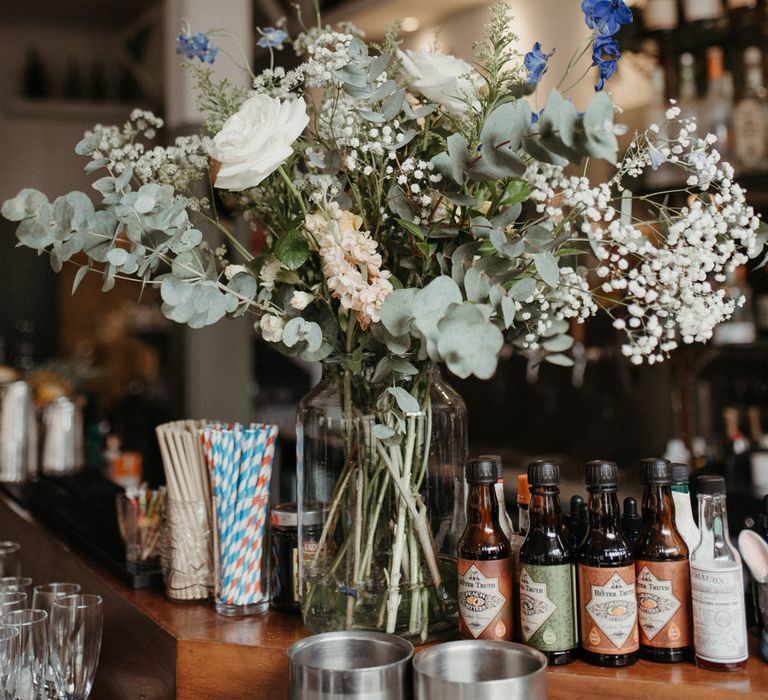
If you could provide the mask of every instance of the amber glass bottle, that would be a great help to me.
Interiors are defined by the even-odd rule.
[[[674,503],[671,490],[672,465],[665,459],[648,458],[641,461],[641,474],[644,485],[642,508],[644,526],[635,549],[635,561],[641,657],[651,661],[673,663],[687,660],[691,655],[691,624],[689,554],[685,541],[675,525]]]
[[[511,640],[513,633],[513,587],[510,543],[503,531],[499,519],[499,506],[495,486],[497,481],[502,478],[500,462],[478,457],[467,462],[466,473],[469,490],[467,505],[467,524],[458,544],[458,582],[459,628],[462,637],[470,639]]]
[[[588,530],[578,554],[578,575],[581,651],[582,658],[589,663],[602,666],[629,666],[638,659],[639,637],[637,625],[637,605],[635,597],[635,569],[629,546],[624,537],[620,525],[620,512],[617,494],[617,466],[613,462],[593,461],[586,464],[586,482],[589,493],[589,517]]]
[[[544,653],[550,665],[562,665],[573,661],[578,643],[574,581],[574,568],[562,530],[562,516],[559,498],[559,465],[538,460],[528,466],[528,480],[530,484],[529,529],[520,552],[521,569],[520,580],[520,610],[523,641]]]

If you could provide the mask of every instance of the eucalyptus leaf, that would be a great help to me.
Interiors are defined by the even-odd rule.
[[[557,335],[551,338],[548,338],[542,341],[542,346],[546,351],[558,353],[563,352],[571,348],[575,340],[571,336],[565,335]]]
[[[74,295],[80,285],[88,272],[90,271],[90,267],[87,265],[82,265],[77,271],[73,283],[71,293]]]
[[[462,378],[474,375],[481,379],[489,379],[494,373],[497,365],[498,355],[503,345],[503,335],[495,325],[488,323],[482,311],[472,304],[452,304],[448,308],[444,317],[438,324],[438,353],[453,373]]]
[[[536,280],[530,277],[526,277],[519,280],[508,290],[507,295],[512,299],[519,302],[525,302],[535,293],[536,287]]]
[[[463,184],[466,178],[465,173],[468,161],[467,147],[467,143],[464,137],[458,133],[453,133],[447,138],[448,154],[450,161],[452,179],[459,184]]]
[[[558,284],[560,276],[560,272],[557,260],[551,252],[543,252],[534,255],[534,263],[537,271],[541,277],[549,286],[554,287]]]
[[[574,364],[574,360],[567,356],[559,353],[557,354],[549,354],[545,355],[544,360],[549,363],[555,365],[563,367],[572,367]]]
[[[97,130],[85,136],[75,147],[75,152],[79,155],[91,155],[100,145],[102,138],[102,131]]]
[[[469,301],[478,303],[484,301],[488,298],[490,291],[490,285],[487,276],[477,269],[472,267],[467,270],[465,275],[464,282],[467,298]]]
[[[407,288],[405,289],[397,289],[391,292],[386,298],[382,306],[381,313],[381,322],[386,330],[393,336],[398,337],[408,333],[413,319],[412,307],[417,290],[413,288]]]
[[[420,414],[421,411],[419,403],[415,397],[402,387],[388,387],[386,391],[393,396],[400,410],[406,415]]]
[[[395,431],[391,428],[383,424],[374,424],[373,430],[373,434],[376,439],[380,440],[385,441],[396,436]]]

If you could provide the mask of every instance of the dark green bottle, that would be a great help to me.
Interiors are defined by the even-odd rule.
[[[550,462],[538,461],[527,466],[531,497],[529,507],[529,529],[520,552],[520,610],[523,641],[544,653],[550,665],[563,665],[575,660],[578,639],[576,613],[574,566],[562,529],[562,514],[559,499],[559,465]]]

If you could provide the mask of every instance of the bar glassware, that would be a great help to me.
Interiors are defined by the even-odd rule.
[[[31,577],[17,576],[5,576],[0,578],[0,592],[24,592],[27,596],[27,601],[31,601],[32,597],[32,587],[33,581]]]
[[[16,696],[16,688],[20,663],[20,633],[16,627],[8,626],[0,626],[0,700],[13,700]]]
[[[166,596],[172,601],[185,601],[208,600],[213,594],[214,589],[213,572],[213,547],[210,520],[210,503],[203,501],[184,501],[168,498],[165,505],[165,520],[163,534],[161,541],[161,565],[165,586]]]
[[[20,667],[14,696],[19,700],[38,700],[45,697],[45,673],[48,657],[48,615],[44,610],[25,609],[8,613],[0,617],[0,625],[14,627],[19,631],[20,651]]]
[[[39,585],[34,587],[32,606],[35,609],[45,610],[48,614],[49,634],[49,640],[51,637],[51,632],[50,625],[53,601],[58,598],[68,595],[73,595],[79,593],[81,589],[80,585],[75,583],[58,582],[49,584]],[[52,667],[50,654],[45,674],[45,683],[49,698],[56,698],[56,693],[55,679]]]
[[[27,608],[27,596],[25,592],[19,591],[8,591],[0,590],[0,615]]]
[[[0,577],[11,576],[21,576],[21,561],[20,557],[21,547],[19,543],[11,541],[2,541],[0,544]]]
[[[159,566],[160,540],[162,529],[162,498],[158,498],[158,492],[146,490],[134,493],[122,493],[117,495],[116,500],[117,516],[120,533],[125,545],[126,562],[129,569],[135,571],[155,570]]]
[[[246,616],[265,611],[269,603],[268,582],[268,496],[234,500],[216,498],[214,524],[215,608],[217,613],[227,616]]]
[[[103,613],[103,602],[101,596],[89,594],[77,594],[58,598],[53,601],[51,620],[51,658],[59,697],[69,700],[86,700],[90,694],[99,660],[102,635]]]

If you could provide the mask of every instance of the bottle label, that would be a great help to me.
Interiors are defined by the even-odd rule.
[[[640,644],[658,648],[682,648],[690,645],[690,578],[688,561],[656,562],[636,560],[636,580]]]
[[[509,558],[486,561],[465,560],[460,558],[458,562],[458,598],[461,635],[467,638],[498,640],[510,640],[512,636],[512,606],[513,594],[511,562]]]
[[[677,26],[678,22],[678,12],[676,0],[652,0],[646,4],[644,17],[645,25],[648,30],[662,30],[671,29]]]
[[[748,656],[747,633],[742,571],[740,564],[727,568],[703,568],[693,561],[690,568],[694,633],[694,644],[697,657],[713,663],[734,663],[746,660]]]
[[[748,169],[760,166],[766,154],[766,112],[762,104],[754,99],[747,99],[740,102],[734,110],[734,152],[739,162]]]
[[[579,584],[580,606],[582,619],[581,640],[584,649],[592,653],[617,655],[635,652],[639,647],[639,636],[637,624],[637,606],[635,594],[635,571],[634,564],[621,567],[607,568],[579,565]]]
[[[685,0],[685,14],[686,18],[689,22],[693,22],[703,20],[710,20],[719,18],[722,14],[722,9],[720,5],[720,0]]]
[[[523,564],[521,568],[520,585],[520,610],[523,641],[541,651],[563,651],[575,648],[577,644],[575,617],[575,596],[573,586],[572,564],[541,566]]]

